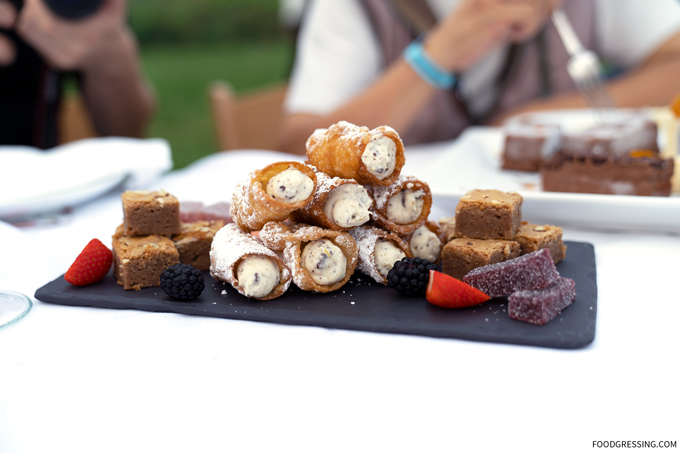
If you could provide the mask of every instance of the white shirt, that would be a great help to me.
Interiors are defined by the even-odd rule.
[[[335,110],[359,94],[378,78],[384,66],[381,48],[364,9],[358,0],[316,0],[310,3],[299,38],[297,55],[290,81],[285,107],[288,112],[300,112],[323,115]],[[667,40],[680,31],[680,2],[676,0],[595,0],[595,31],[601,58],[621,67],[629,67],[642,62]],[[492,100],[493,90],[490,89],[503,61],[506,48],[499,48],[488,55],[460,77],[460,90],[473,113],[483,112]],[[438,21],[451,13],[461,0],[428,0],[431,9]]]

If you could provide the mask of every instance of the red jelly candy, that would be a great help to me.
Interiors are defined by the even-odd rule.
[[[560,277],[549,285],[541,289],[517,291],[509,296],[508,312],[510,317],[514,319],[527,322],[538,325],[543,325],[552,319],[565,308],[571,304],[575,297],[575,284],[574,280]]]
[[[516,291],[527,289],[537,289],[546,286],[559,277],[559,273],[556,269],[548,249],[544,248],[534,252],[506,261],[476,268],[463,277],[464,282],[492,297],[496,297],[510,294]]]

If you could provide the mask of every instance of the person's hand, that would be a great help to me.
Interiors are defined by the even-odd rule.
[[[0,29],[8,30],[14,28],[17,16],[16,8],[9,1],[0,0]],[[2,33],[0,33],[0,67],[9,65],[14,61],[16,54],[16,50],[11,40]]]
[[[63,19],[56,15],[40,0],[25,0],[23,8],[16,23],[17,32],[26,41],[52,65],[60,70],[79,70],[86,71],[106,63],[112,52],[116,52],[121,45],[127,27],[125,18],[126,0],[106,0],[98,11],[91,16],[81,20],[73,21]]]
[[[439,65],[453,73],[468,69],[489,52],[503,44],[521,42],[530,38],[537,33],[549,17],[552,10],[561,4],[563,0],[463,0],[459,7],[429,33],[425,42],[425,49]]]

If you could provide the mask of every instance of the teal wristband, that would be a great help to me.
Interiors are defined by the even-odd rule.
[[[424,50],[421,39],[416,39],[409,44],[403,51],[403,56],[405,60],[416,73],[425,81],[429,84],[439,89],[450,89],[454,87],[457,80],[455,74],[446,71],[434,62],[427,54]]]

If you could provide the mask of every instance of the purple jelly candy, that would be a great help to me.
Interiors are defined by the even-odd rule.
[[[543,325],[552,319],[564,309],[571,304],[575,297],[575,283],[572,279],[560,277],[548,286],[540,289],[517,291],[509,296],[508,312],[510,317],[514,319],[527,322],[538,325]]]
[[[559,277],[549,250],[546,248],[509,260],[476,268],[463,277],[464,282],[492,297],[507,295],[519,290],[543,288]]]

